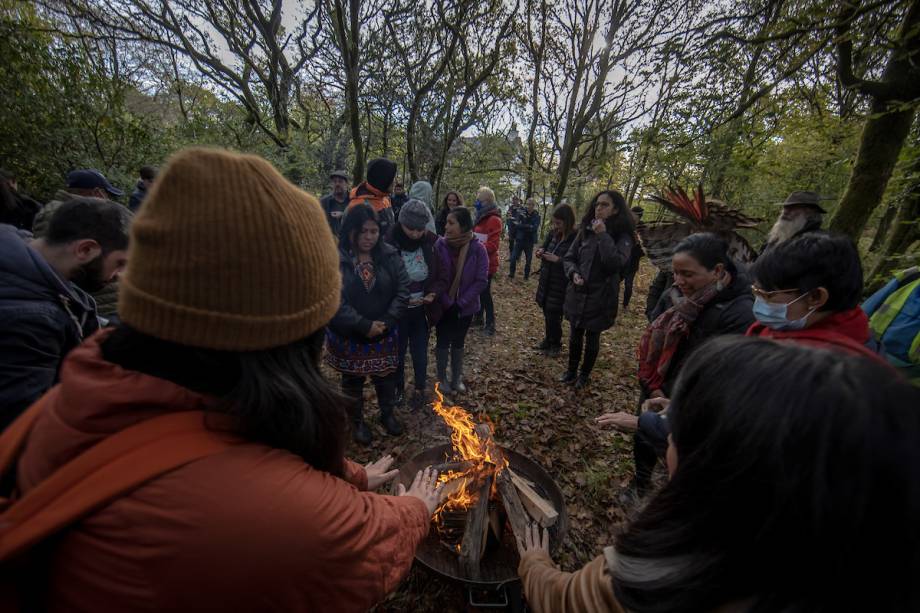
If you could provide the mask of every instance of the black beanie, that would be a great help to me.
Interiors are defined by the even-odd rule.
[[[386,158],[374,158],[368,163],[367,178],[368,184],[377,189],[384,192],[388,192],[397,173],[397,167],[394,162]]]

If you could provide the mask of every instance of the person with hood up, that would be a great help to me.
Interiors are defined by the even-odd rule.
[[[468,209],[457,207],[448,214],[445,236],[438,239],[435,248],[438,258],[438,281],[433,290],[442,313],[437,322],[436,361],[437,375],[441,391],[446,394],[467,392],[463,380],[463,367],[465,340],[474,314],[479,311],[481,294],[487,285],[489,260],[486,250],[474,236],[472,230],[472,219]],[[451,378],[447,377],[448,356],[451,364]]]
[[[485,248],[488,255],[488,280],[480,299],[484,321],[484,333],[490,337],[496,335],[496,324],[494,303],[491,291],[492,281],[498,270],[499,264],[498,253],[503,225],[500,212],[497,206],[494,192],[489,187],[481,187],[478,192],[475,207],[477,211],[475,225],[473,231],[475,236]]]
[[[421,408],[427,401],[427,372],[430,329],[429,320],[436,321],[440,307],[436,302],[437,296],[434,290],[437,283],[439,260],[435,255],[434,246],[438,238],[434,233],[426,229],[431,217],[427,206],[421,200],[411,199],[401,208],[398,222],[387,237],[387,241],[398,250],[406,270],[409,281],[409,295],[407,308],[398,325],[399,347],[399,364],[397,368],[397,405],[402,405],[405,397],[405,364],[407,352],[410,348],[414,372],[414,393],[410,401],[410,407],[414,410]]]
[[[89,294],[117,278],[126,263],[130,214],[123,206],[104,200],[80,197],[72,199],[56,208],[43,237],[29,240],[27,234],[8,225],[0,225],[0,431],[58,381],[62,361],[75,347],[99,328],[95,302]]]
[[[376,213],[382,237],[386,234],[395,222],[395,214],[392,208],[389,194],[394,184],[397,172],[397,165],[392,161],[386,158],[376,158],[368,161],[367,174],[367,179],[355,187],[350,193],[347,211],[359,204],[366,204],[371,206]]]
[[[196,436],[222,442],[216,449],[116,495],[44,544],[41,558],[29,557],[29,578],[39,582],[42,611],[318,611],[366,611],[392,591],[409,572],[417,546],[428,533],[432,514],[445,493],[430,469],[393,497],[372,492],[397,476],[390,457],[363,467],[346,460],[347,421],[345,399],[320,370],[324,328],[338,310],[341,285],[336,247],[318,200],[292,185],[264,159],[217,149],[187,149],[171,157],[132,225],[132,247],[121,293],[122,324],[93,336],[66,359],[59,384],[29,411],[36,419],[19,457],[15,490],[25,498],[77,458],[131,430],[171,419],[176,429],[161,433],[160,449]]]
[[[433,189],[430,183],[423,180],[415,182],[410,188],[409,193],[409,199],[413,199],[421,201],[425,206],[428,212],[429,218],[425,228],[428,231],[436,234],[436,225],[434,217],[433,200]]]
[[[595,196],[582,220],[578,233],[564,259],[565,274],[568,282],[563,313],[570,323],[568,367],[559,380],[578,389],[586,387],[600,348],[600,333],[614,325],[618,310],[618,294],[621,275],[628,262],[633,243],[634,229],[633,219],[621,194],[613,190],[605,190]],[[581,372],[577,371],[581,362]]]

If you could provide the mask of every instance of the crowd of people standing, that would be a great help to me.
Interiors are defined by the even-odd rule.
[[[623,285],[636,275],[638,215],[615,189],[599,191],[579,218],[565,202],[552,208],[544,241],[534,200],[501,213],[494,191],[482,186],[468,208],[460,192],[448,191],[436,210],[432,185],[418,180],[405,192],[394,161],[371,159],[365,179],[352,189],[346,172],[331,173],[332,193],[319,200],[294,186],[261,157],[195,147],[175,154],[161,172],[142,168],[130,209],[109,199],[124,195],[95,169],[74,170],[53,204],[33,205],[4,174],[0,257],[0,498],[0,599],[16,596],[30,608],[62,610],[319,610],[367,610],[402,582],[447,490],[430,467],[388,495],[374,491],[396,479],[392,456],[361,466],[345,458],[349,439],[366,446],[374,437],[365,415],[364,388],[374,386],[382,429],[401,436],[400,405],[418,409],[430,400],[429,354],[433,328],[436,382],[450,396],[467,394],[465,341],[478,316],[486,340],[497,333],[493,291],[503,230],[510,244],[508,277],[514,278],[522,255],[526,280],[534,256],[542,263],[533,298],[545,317],[544,338],[535,348],[553,358],[563,354],[563,319],[569,322],[567,366],[556,385],[588,386],[603,333],[616,325]],[[533,611],[616,611],[917,610],[920,598],[913,579],[920,570],[920,395],[887,360],[860,307],[864,273],[852,240],[819,230],[823,209],[807,191],[786,199],[766,248],[749,269],[733,260],[724,237],[702,231],[674,246],[669,281],[663,284],[636,352],[640,403],[600,415],[598,425],[633,432],[636,471],[629,502],[643,501],[601,554],[579,571],[564,573],[551,563],[546,532],[533,525],[518,540],[523,591]],[[110,316],[100,318],[94,294],[111,289],[118,296]],[[322,364],[340,375],[330,382]]]

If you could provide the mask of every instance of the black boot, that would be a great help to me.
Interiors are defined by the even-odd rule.
[[[577,376],[577,378],[574,385],[575,389],[581,389],[585,388],[588,384],[589,380],[589,375],[583,372]]]
[[[575,371],[571,371],[567,370],[558,378],[558,381],[566,384],[570,384],[574,383],[577,378],[577,374]]]
[[[544,339],[541,343],[534,347],[534,349],[541,352],[545,352],[546,350],[550,349],[551,345],[551,343],[546,339]]]
[[[388,434],[394,436],[400,436],[403,432],[403,425],[398,421],[393,413],[392,406],[388,410],[381,407],[381,423]]]
[[[454,391],[458,393],[465,393],[467,389],[462,380],[463,376],[463,368],[464,348],[451,348],[451,385]]]
[[[561,352],[561,345],[555,344],[551,344],[545,352],[546,357],[555,358],[559,356]]]
[[[351,419],[353,440],[360,445],[367,446],[371,443],[373,437],[371,432],[364,420],[363,415],[363,389],[360,396],[352,397],[353,401],[349,411],[349,415]]]
[[[449,353],[449,348],[436,348],[436,373],[439,384],[439,389],[442,394],[448,395],[452,394],[452,389],[447,377],[447,369]]]
[[[581,356],[579,350],[576,354],[570,346],[567,369],[565,373],[559,377],[559,381],[567,384],[571,384],[575,382],[577,378],[578,367]]]

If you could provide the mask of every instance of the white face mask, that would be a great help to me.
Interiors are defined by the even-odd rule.
[[[788,316],[788,306],[796,302],[807,295],[807,292],[788,303],[771,303],[759,296],[755,297],[755,301],[753,307],[753,313],[758,321],[769,328],[776,330],[800,330],[806,328],[807,318],[817,310],[817,306],[811,310],[802,317],[798,319],[789,321]]]

